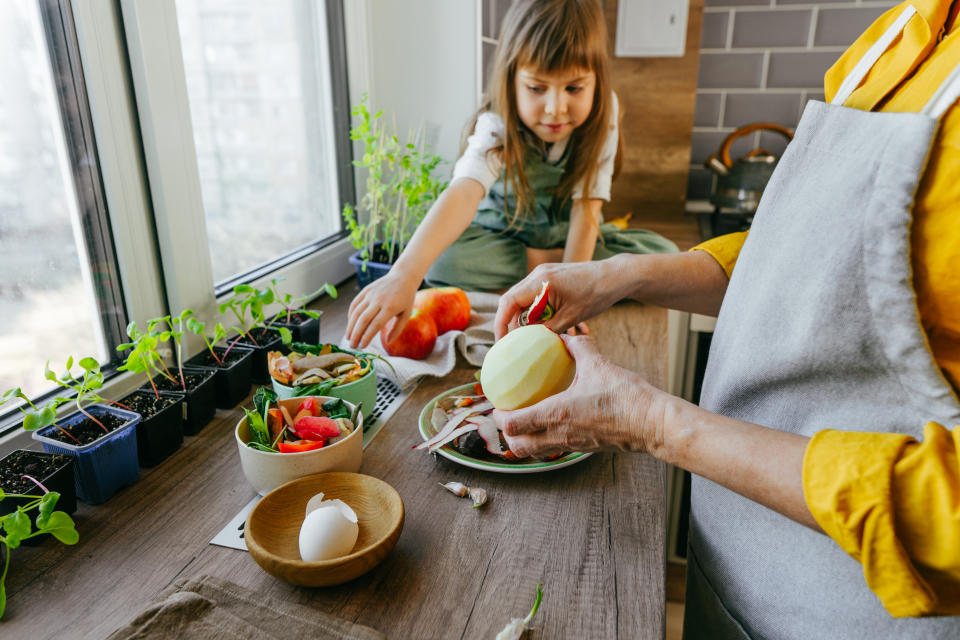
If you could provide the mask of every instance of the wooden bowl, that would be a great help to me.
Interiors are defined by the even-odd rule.
[[[358,473],[333,472],[307,476],[288,482],[265,495],[247,516],[244,536],[250,555],[267,573],[293,584],[303,586],[331,586],[349,581],[367,572],[380,563],[393,547],[400,535],[404,520],[404,506],[399,494],[388,484],[376,478]],[[299,534],[308,500],[321,491],[326,499],[341,499],[355,511],[358,517],[359,533],[357,542],[350,554],[330,560],[310,562],[301,560],[299,549]]]

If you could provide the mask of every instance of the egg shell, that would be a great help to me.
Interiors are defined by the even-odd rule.
[[[352,521],[341,509],[339,505],[325,505],[310,512],[304,519],[299,536],[299,546],[301,558],[308,562],[327,560],[349,554],[356,543],[360,529],[355,519]]]

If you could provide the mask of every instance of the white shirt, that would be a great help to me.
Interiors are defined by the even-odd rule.
[[[470,178],[481,184],[485,194],[499,178],[503,163],[497,154],[486,154],[489,150],[500,145],[503,139],[505,126],[501,118],[496,113],[484,112],[479,115],[473,132],[468,139],[466,149],[454,166],[451,182],[459,178]],[[612,106],[607,137],[600,156],[589,198],[609,201],[616,154],[619,140],[618,127],[618,100],[615,93],[612,93]],[[569,141],[569,137],[550,145],[547,152],[546,163],[555,164],[561,159]],[[573,200],[583,198],[583,180],[573,189],[572,196]]]

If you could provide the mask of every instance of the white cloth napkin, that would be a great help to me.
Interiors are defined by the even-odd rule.
[[[389,379],[405,390],[414,385],[425,376],[441,377],[450,373],[455,367],[457,350],[473,366],[480,367],[487,352],[494,341],[494,320],[500,296],[492,293],[478,292],[466,292],[471,305],[471,322],[464,331],[451,331],[439,336],[433,351],[426,359],[420,360],[389,356],[384,349],[378,334],[364,350],[381,356],[392,364],[395,372],[381,362],[376,365],[379,374]],[[344,342],[343,348],[350,348]]]

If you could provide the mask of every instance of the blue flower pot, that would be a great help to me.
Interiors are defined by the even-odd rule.
[[[361,289],[387,274],[393,265],[369,260],[364,262],[361,256],[361,252],[357,251],[348,258],[348,262],[356,267],[358,284]],[[378,242],[376,247],[381,246]]]
[[[50,433],[56,430],[56,426],[50,426],[33,433],[32,437],[42,444],[44,451],[69,455],[74,458],[74,475],[77,497],[88,504],[98,504],[107,500],[120,489],[137,482],[139,475],[136,428],[141,418],[139,414],[100,404],[85,407],[87,412],[98,417],[111,414],[125,421],[120,427],[102,436],[92,443],[80,446],[63,442],[49,437]],[[66,428],[80,423],[87,417],[78,411],[58,421],[59,425]]]

